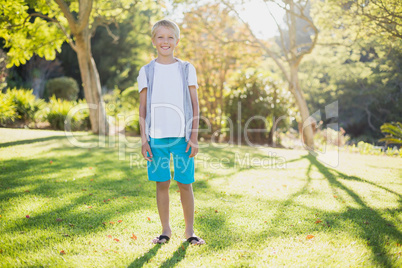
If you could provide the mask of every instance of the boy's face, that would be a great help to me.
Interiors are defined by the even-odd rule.
[[[173,56],[174,51],[179,42],[179,39],[177,39],[174,33],[173,29],[162,26],[161,26],[156,29],[156,33],[154,38],[152,40],[153,45],[157,48],[158,56],[164,56],[166,57]]]

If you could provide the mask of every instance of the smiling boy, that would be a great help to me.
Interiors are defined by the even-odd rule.
[[[152,42],[157,51],[158,57],[141,68],[138,78],[138,83],[140,94],[140,128],[142,143],[142,155],[147,160],[148,180],[156,182],[156,193],[157,205],[162,227],[162,234],[153,239],[153,243],[164,243],[169,241],[172,233],[169,221],[169,188],[171,179],[170,168],[170,155],[173,154],[174,172],[174,178],[179,188],[185,223],[185,237],[189,243],[201,245],[206,242],[195,235],[193,227],[194,223],[194,198],[192,186],[194,179],[194,158],[198,151],[198,140],[199,110],[197,92],[198,87],[195,66],[174,57],[174,51],[180,40],[180,29],[175,23],[169,20],[160,20],[152,27]]]

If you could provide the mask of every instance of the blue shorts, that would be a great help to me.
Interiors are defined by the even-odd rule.
[[[175,137],[173,138],[162,138],[158,139],[154,138],[150,138],[149,144],[153,155],[151,162],[147,161],[148,178],[150,181],[163,182],[171,179],[170,164],[170,154],[173,154],[174,174],[174,180],[184,184],[190,184],[194,182],[194,174],[195,170],[194,161],[194,157],[190,158],[191,150],[191,146],[186,154],[185,151],[188,143],[186,142],[184,137]]]

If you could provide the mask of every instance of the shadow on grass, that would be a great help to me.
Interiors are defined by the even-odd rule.
[[[387,242],[385,237],[391,237],[398,241],[402,241],[402,233],[392,225],[392,223],[383,218],[379,213],[368,206],[353,190],[342,183],[338,178],[363,182],[379,188],[395,195],[399,197],[399,201],[401,204],[401,195],[384,187],[354,176],[349,176],[333,169],[327,167],[320,162],[312,155],[304,156],[310,161],[311,165],[315,166],[318,170],[328,181],[332,188],[342,190],[348,194],[360,207],[359,209],[355,209],[349,208],[347,212],[342,213],[340,217],[354,221],[360,228],[360,236],[368,241],[368,245],[372,252],[372,255],[375,262],[383,267],[392,267],[393,263],[384,246]],[[362,217],[370,220],[370,223],[362,221]],[[368,226],[368,224],[377,225],[375,226]]]
[[[147,263],[154,257],[160,248],[161,248],[162,244],[155,244],[149,251],[137,259],[129,265],[127,266],[130,268],[135,268],[144,266]]]
[[[20,140],[11,142],[1,143],[0,144],[0,148],[5,147],[20,145],[29,144],[40,142],[50,141],[55,140],[64,140],[67,138],[64,136],[49,136],[47,137],[31,139]]]
[[[276,209],[275,216],[270,219],[273,225],[268,225],[263,231],[257,232],[250,236],[253,241],[264,241],[260,238],[267,239],[277,237],[285,237],[319,231],[332,230],[337,230],[350,233],[351,235],[356,234],[367,242],[367,246],[372,252],[371,257],[376,264],[381,267],[393,267],[395,264],[385,246],[391,238],[399,244],[402,239],[402,233],[389,221],[380,215],[381,210],[376,210],[368,206],[358,194],[339,180],[349,180],[364,183],[382,190],[399,198],[399,203],[402,203],[402,195],[383,186],[367,180],[354,176],[349,176],[337,170],[327,167],[320,162],[312,155],[304,155],[297,159],[293,159],[287,162],[294,162],[307,160],[309,162],[306,173],[306,181],[302,188],[289,196],[286,200],[278,201],[273,205]],[[297,197],[308,194],[308,189],[312,179],[312,171],[314,167],[327,180],[334,195],[340,190],[344,192],[352,198],[359,208],[348,207],[347,201],[338,196],[336,200],[345,206],[344,212],[333,212],[298,204]],[[294,221],[298,218],[299,213],[307,213],[311,215],[320,215],[326,227],[309,222],[293,225]],[[352,225],[348,224],[350,229],[344,229],[345,223],[352,222]],[[384,209],[383,212],[391,213]],[[402,211],[401,205],[398,210]]]
[[[181,261],[185,258],[187,247],[188,249],[189,244],[190,243],[186,242],[180,245],[170,258],[163,262],[159,267],[164,268],[170,268],[175,266]]]

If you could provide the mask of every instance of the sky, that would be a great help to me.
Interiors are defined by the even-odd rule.
[[[268,6],[261,0],[250,0],[240,8],[240,6],[238,10],[243,20],[247,22],[250,26],[256,36],[263,39],[267,39],[276,35],[278,35],[277,27],[274,20],[269,13],[268,8],[269,8],[279,24],[283,23],[283,19],[284,11],[275,4],[269,2]],[[168,17],[176,21],[180,21],[182,17],[184,11],[180,7],[173,12],[169,12],[171,7],[167,2],[167,10],[171,15]]]
[[[254,32],[257,36],[257,37],[265,39],[278,35],[277,27],[275,21],[271,16],[268,10],[268,8],[275,17],[277,22],[282,25],[283,21],[284,11],[274,3],[269,3],[268,7],[261,1],[257,0],[253,0],[245,5],[245,10],[240,12],[241,17],[248,23]]]

